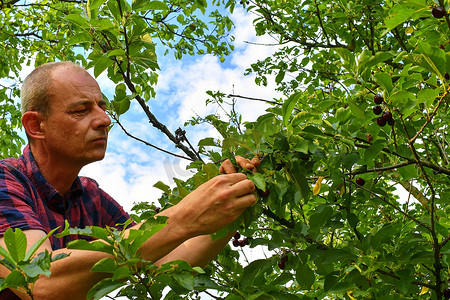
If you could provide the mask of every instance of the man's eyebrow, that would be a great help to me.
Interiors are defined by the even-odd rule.
[[[76,102],[69,105],[68,108],[68,109],[72,109],[78,107],[76,106],[87,105],[91,105],[97,102],[93,100],[82,100],[77,102]],[[105,100],[101,99],[98,103],[99,106],[103,106],[107,104]]]

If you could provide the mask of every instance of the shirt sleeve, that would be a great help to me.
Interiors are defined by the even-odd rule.
[[[97,210],[100,214],[100,222],[99,226],[105,226],[114,227],[118,229],[122,229],[124,227],[120,225],[123,224],[128,220],[131,219],[130,215],[126,212],[120,204],[109,195],[109,194],[99,187],[98,183],[93,179],[85,177],[81,178],[84,188],[88,190],[92,195],[95,195],[94,198],[99,197],[99,201],[96,203],[99,203],[100,207],[97,206]],[[133,222],[129,226],[129,227],[133,226],[137,223]]]
[[[102,190],[101,190],[104,194],[102,198],[102,205],[104,208],[105,213],[103,217],[104,217],[104,224],[108,226],[113,227],[120,229],[123,229],[122,223],[123,225],[127,220],[131,219],[130,215],[125,211],[121,205],[110,196]],[[128,226],[130,227],[135,225],[135,222],[133,222]]]
[[[16,169],[1,165],[0,168],[0,236],[2,236],[8,228],[19,228],[22,230],[35,229],[45,231],[44,227],[39,220],[33,208],[32,188],[27,178]]]

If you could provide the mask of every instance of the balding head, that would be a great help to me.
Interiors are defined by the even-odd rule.
[[[65,61],[60,62],[55,62],[47,63],[38,67],[27,76],[23,83],[21,91],[21,110],[22,114],[28,111],[38,111],[47,117],[50,113],[50,89],[53,83],[52,76],[53,71],[59,68],[75,69],[87,73],[83,68],[71,62]]]

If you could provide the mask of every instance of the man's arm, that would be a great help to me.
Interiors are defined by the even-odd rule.
[[[142,257],[150,261],[161,263],[177,259],[184,259],[192,265],[204,265],[217,254],[227,242],[227,237],[214,243],[208,235],[221,229],[238,218],[246,208],[255,203],[255,198],[252,194],[255,188],[253,184],[244,174],[237,173],[233,174],[220,175],[203,184],[187,196],[175,206],[163,211],[161,215],[168,216],[168,224],[144,243],[140,250]],[[109,275],[89,272],[93,265],[101,259],[109,256],[105,253],[92,251],[60,249],[52,252],[54,256],[60,253],[70,253],[69,257],[53,262],[51,268],[52,273],[50,277],[43,276],[34,284],[34,299],[67,299],[67,295],[74,299],[85,299],[88,291],[98,281]],[[25,230],[29,247],[46,234],[42,231],[36,230]],[[51,250],[50,242],[46,241],[39,251]],[[0,268],[0,276],[5,277],[10,272],[4,268]],[[23,299],[29,299],[26,295],[17,293]],[[3,244],[3,238],[0,238],[0,244]],[[139,228],[139,224],[132,228]]]

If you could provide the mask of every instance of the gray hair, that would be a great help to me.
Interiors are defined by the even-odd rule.
[[[70,69],[79,69],[84,71],[86,70],[74,63],[69,61],[62,61],[58,62],[52,62],[41,65],[32,71],[26,78],[23,83],[21,91],[21,110],[22,114],[28,111],[37,111],[41,113],[46,117],[48,117],[50,113],[50,101],[49,90],[53,82],[52,77],[52,72],[57,68],[65,66]]]

